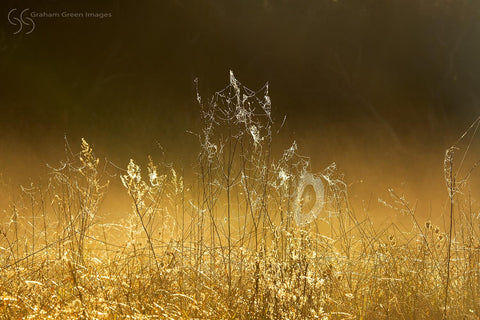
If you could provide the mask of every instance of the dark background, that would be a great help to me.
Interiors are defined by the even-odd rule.
[[[386,197],[385,190],[391,186],[405,193],[411,201],[421,200],[424,215],[440,215],[446,195],[443,180],[443,154],[480,114],[480,2],[475,0],[364,0],[202,1],[164,0],[139,2],[113,1],[1,1],[0,30],[0,171],[5,182],[24,183],[33,177],[46,173],[45,163],[54,163],[62,157],[64,134],[75,147],[84,136],[98,152],[124,168],[131,157],[143,161],[148,154],[163,156],[180,168],[189,168],[198,150],[196,139],[185,131],[198,131],[200,126],[193,82],[198,76],[201,92],[205,97],[228,85],[228,71],[233,69],[239,81],[252,89],[260,88],[268,80],[275,119],[280,123],[286,114],[287,120],[279,139],[285,149],[296,139],[301,153],[312,157],[312,170],[319,171],[335,160],[350,186],[351,198],[358,204],[372,202],[370,210],[377,206],[377,197]],[[7,14],[13,8],[42,12],[105,12],[113,14],[111,18],[35,18],[36,29],[30,34],[12,34],[17,29],[8,23]],[[477,149],[473,148],[469,156],[478,158]]]

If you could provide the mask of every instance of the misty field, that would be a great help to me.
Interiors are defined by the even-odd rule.
[[[480,319],[480,217],[478,205],[467,191],[471,169],[461,168],[468,148],[453,147],[446,151],[444,160],[445,196],[449,198],[446,228],[417,217],[415,206],[394,190],[384,204],[396,210],[411,222],[408,228],[393,225],[377,226],[364,214],[360,215],[350,206],[347,187],[339,170],[333,163],[320,173],[312,173],[309,158],[302,155],[293,139],[283,153],[277,154],[272,146],[276,135],[283,125],[283,121],[274,121],[267,85],[255,92],[239,84],[231,72],[229,85],[205,101],[198,95],[203,130],[193,135],[199,140],[200,151],[193,169],[196,174],[187,179],[175,165],[149,158],[148,165],[141,167],[138,163],[147,157],[131,160],[124,170],[98,158],[87,141],[82,140],[80,147],[66,144],[66,158],[51,168],[47,183],[13,189],[9,207],[3,208],[0,235],[0,319],[193,319]],[[108,191],[109,184],[122,184],[131,201],[130,215],[111,222],[100,209],[100,205]],[[479,117],[458,141],[472,141],[480,123]]]

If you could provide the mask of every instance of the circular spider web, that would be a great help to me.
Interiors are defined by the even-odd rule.
[[[312,173],[304,173],[300,179],[297,188],[294,201],[294,218],[297,224],[301,227],[310,223],[316,218],[323,208],[325,201],[325,197],[324,186],[321,178],[316,178]]]

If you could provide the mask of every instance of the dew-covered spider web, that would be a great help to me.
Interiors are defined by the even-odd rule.
[[[324,207],[325,201],[325,195],[324,186],[322,180],[310,173],[304,173],[299,180],[294,201],[294,218],[298,226],[305,226],[315,220]]]

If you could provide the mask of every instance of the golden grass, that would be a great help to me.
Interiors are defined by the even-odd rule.
[[[132,203],[131,215],[114,223],[105,223],[98,208],[108,188],[105,171],[109,164],[100,162],[86,141],[82,141],[80,153],[76,154],[67,149],[67,157],[58,168],[52,168],[48,186],[22,188],[22,193],[5,211],[10,218],[0,229],[0,319],[79,319],[442,319],[478,319],[480,315],[480,217],[473,201],[461,193],[469,179],[459,180],[454,164],[453,149],[447,153],[445,167],[447,186],[451,195],[450,228],[445,231],[428,221],[420,222],[407,200],[391,191],[392,199],[389,203],[412,221],[410,230],[403,230],[395,226],[377,227],[367,218],[360,220],[349,206],[346,187],[333,164],[317,176],[325,185],[325,200],[322,211],[314,222],[301,227],[294,222],[295,192],[300,176],[309,170],[309,159],[298,155],[295,143],[276,160],[271,147],[275,129],[272,119],[267,87],[255,93],[242,86],[231,74],[230,85],[205,103],[198,97],[204,128],[198,135],[201,148],[195,168],[197,177],[187,182],[170,166],[150,160],[145,175],[132,159],[125,171],[118,171],[113,183],[123,183]]]

